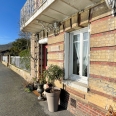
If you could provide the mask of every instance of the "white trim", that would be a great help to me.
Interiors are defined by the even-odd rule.
[[[64,50],[64,63],[65,73],[65,77],[63,78],[68,79],[69,77],[69,73],[68,69],[69,65],[69,33],[65,33],[64,38],[64,44],[65,42]]]
[[[69,33],[65,33],[65,40],[64,38],[65,46],[64,53],[65,53],[64,57],[64,61],[65,75],[65,79],[67,79],[75,81],[80,83],[84,83],[84,84],[88,85],[88,76],[90,75],[87,75],[87,77],[82,76],[82,71],[81,69],[79,74],[81,75],[77,75],[73,74],[73,62],[72,64],[73,58],[73,51],[72,53],[73,49],[73,39],[70,39],[74,37],[72,36],[75,35],[80,34],[80,38],[84,38],[83,37],[83,33],[85,32],[89,32],[89,27],[86,27],[86,28],[71,32],[69,35]],[[80,44],[82,47],[83,42],[82,39],[80,39]],[[89,52],[91,51],[88,51],[88,60],[89,58]],[[81,63],[82,61],[82,54],[81,56]],[[81,49],[81,54],[83,50],[84,49]],[[89,74],[89,70],[88,68],[88,72]],[[79,68],[82,69],[82,68],[83,67]],[[89,45],[88,46],[89,48]]]
[[[72,64],[73,60],[73,51],[72,53],[73,49],[73,39],[69,39],[73,37],[73,35],[74,34],[70,33],[70,38],[68,38],[70,42],[67,44],[71,45],[69,47],[69,65],[71,68],[68,67],[69,74],[69,78],[70,77],[73,71],[73,67],[72,69],[73,65],[73,62]]]
[[[63,80],[63,84],[74,88],[85,92],[87,93],[88,91],[88,85],[86,84],[75,81],[71,80]]]
[[[44,38],[44,39],[39,40],[39,44],[44,44],[48,43],[48,38]]]
[[[89,50],[88,51],[88,68],[89,66],[88,71],[88,77],[89,79],[90,69],[90,25],[88,25],[88,29],[89,35],[88,36],[89,40],[88,45]],[[87,84],[88,86],[88,82],[87,80]]]
[[[88,92],[88,86],[89,70],[91,69],[88,69],[88,73],[87,77],[82,76],[82,70],[80,71],[80,75],[73,74],[73,51],[72,53],[73,49],[73,35],[75,35],[80,34],[80,38],[84,38],[83,37],[83,33],[85,32],[89,32],[89,27],[82,29],[75,31],[74,31],[70,33],[65,33],[64,40],[65,45],[64,48],[64,63],[65,75],[64,79],[66,79],[67,80],[63,80],[63,84],[76,89],[86,92]],[[81,39],[80,40],[80,45],[84,44],[83,43],[83,40]],[[88,60],[89,58],[90,50],[89,52],[88,50]],[[89,44],[90,44],[90,38],[88,43]],[[91,35],[88,35],[88,39],[90,36]],[[84,49],[81,49],[81,53],[83,50]],[[89,66],[91,64],[88,64],[88,68]],[[82,62],[82,58],[80,58],[81,60]],[[90,45],[88,45],[89,48]],[[88,61],[90,62],[89,59]]]
[[[80,67],[79,74],[81,77],[82,75],[83,69],[82,71],[83,67],[82,65],[83,61],[82,58],[83,60],[83,53],[82,55],[83,51],[83,38],[82,40],[83,36],[83,33],[81,31],[80,36],[80,64],[79,69]]]
[[[74,31],[73,31],[69,33],[73,33],[71,34],[76,33],[74,35],[81,33],[79,32],[89,32],[90,31],[89,27],[85,27],[85,28]],[[88,30],[89,31],[87,31],[87,30]]]
[[[70,79],[73,80],[87,84],[88,84],[88,74],[87,77],[83,76],[82,73],[83,69],[82,71],[83,67],[82,69],[83,59],[82,61],[83,56],[82,55],[83,49],[82,45],[83,47],[83,41],[82,37],[83,39],[83,34],[84,32],[88,32],[89,30],[89,29],[87,26],[86,28],[71,32],[72,36],[70,36],[70,41],[71,39],[72,43],[70,43],[72,46],[71,48],[70,46],[70,51],[71,49],[70,54],[70,62],[71,60],[70,64],[72,65],[69,65],[69,70],[71,70],[72,72],[70,72]],[[80,34],[80,68],[79,75],[73,74],[73,65],[72,61],[73,63],[73,52],[72,48],[73,50],[73,35],[78,35],[76,34]],[[89,36],[88,37],[89,39]],[[89,56],[89,53],[88,54]]]

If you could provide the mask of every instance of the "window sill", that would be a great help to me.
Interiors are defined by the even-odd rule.
[[[88,85],[83,83],[72,80],[63,80],[63,84],[74,88],[87,93],[88,91]]]

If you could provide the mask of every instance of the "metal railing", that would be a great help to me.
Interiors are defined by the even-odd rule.
[[[20,17],[20,26],[21,28],[23,24],[24,25],[35,13],[47,0],[27,0],[22,9],[21,8]]]
[[[11,57],[10,61],[11,59],[10,63],[15,66],[19,68],[21,67],[20,64],[21,64],[20,61],[20,57],[18,56],[11,56]]]
[[[2,62],[3,61],[7,63],[8,63],[8,56],[3,56],[2,58]]]
[[[20,60],[23,59],[19,56],[11,56],[10,61],[11,64],[21,69],[28,71],[30,71],[30,68],[27,68],[25,63]],[[27,57],[26,63],[29,65],[30,63],[30,61]]]

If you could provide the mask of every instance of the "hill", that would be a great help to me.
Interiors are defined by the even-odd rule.
[[[12,43],[7,43],[9,44],[0,45],[0,51],[2,51],[10,49],[12,47]]]

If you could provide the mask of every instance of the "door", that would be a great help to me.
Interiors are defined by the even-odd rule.
[[[43,51],[42,49],[43,53],[43,70],[47,68],[47,44],[43,44]]]

